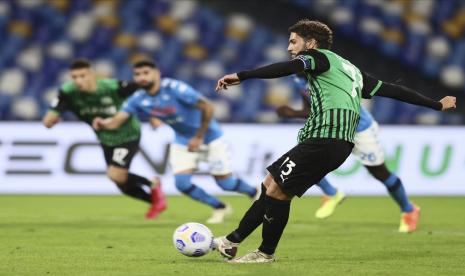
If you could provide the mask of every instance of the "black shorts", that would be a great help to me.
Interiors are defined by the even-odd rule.
[[[101,145],[103,149],[105,159],[107,166],[111,165],[127,169],[129,168],[133,158],[139,149],[139,140],[133,141],[114,146]]]
[[[327,174],[341,166],[350,154],[354,145],[347,141],[336,139],[323,138],[317,139],[311,138],[297,145],[270,165],[267,169],[275,181],[288,196],[301,196],[312,186],[317,183]]]

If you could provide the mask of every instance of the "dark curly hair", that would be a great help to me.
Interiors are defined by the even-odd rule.
[[[89,60],[82,58],[77,59],[73,60],[69,66],[69,69],[72,70],[82,69],[87,68],[91,68],[91,63]]]
[[[331,29],[327,25],[323,23],[318,21],[314,21],[307,19],[302,19],[293,25],[287,30],[290,32],[294,32],[305,40],[315,39],[319,48],[324,49],[331,49],[333,41],[333,33]]]
[[[140,60],[136,62],[133,64],[133,68],[150,67],[155,69],[156,67],[157,69],[157,63],[156,65],[155,61],[148,59],[143,59],[145,60]]]

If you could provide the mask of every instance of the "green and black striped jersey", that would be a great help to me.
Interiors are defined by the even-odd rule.
[[[66,111],[72,111],[80,120],[85,122],[90,125],[95,117],[100,117],[105,118],[110,117],[116,114],[127,97],[133,93],[137,88],[136,84],[123,82],[113,79],[99,79],[97,82],[97,90],[89,93],[80,91],[72,82],[68,82],[62,85],[59,92],[58,98],[52,102],[51,111],[59,113]],[[134,115],[121,126],[114,130],[101,130],[95,132],[101,144],[108,146],[114,146],[140,139],[140,122]]]
[[[303,128],[300,129],[298,136],[299,144],[309,138],[331,138],[340,139],[353,142],[354,136],[359,120],[361,97],[368,98],[374,95],[381,85],[382,81],[376,81],[375,84],[369,83],[368,87],[364,88],[364,81],[362,73],[358,68],[348,61],[331,51],[319,49],[315,49],[299,54],[296,58],[302,60],[305,66],[305,74],[308,81],[308,92],[312,100],[310,114]],[[325,66],[320,65],[325,62]]]

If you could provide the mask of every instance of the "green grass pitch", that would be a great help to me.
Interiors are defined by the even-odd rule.
[[[201,258],[189,258],[177,253],[172,244],[172,233],[177,226],[188,221],[204,222],[210,213],[210,209],[185,197],[170,197],[168,210],[155,221],[147,221],[142,218],[146,208],[143,203],[121,196],[18,196],[2,195],[0,199],[0,275],[268,275],[465,275],[465,197],[419,197],[413,199],[423,208],[418,231],[412,234],[400,234],[396,232],[399,220],[399,212],[395,204],[387,197],[351,197],[327,220],[319,221],[312,216],[320,203],[317,197],[307,197],[293,201],[289,223],[277,251],[278,262],[271,264],[254,264],[242,265],[223,263],[215,251]],[[209,226],[215,235],[222,235],[233,229],[251,202],[243,197],[223,197],[234,206],[235,213],[225,224]],[[239,249],[240,255],[256,248],[259,243],[261,232],[261,227]]]

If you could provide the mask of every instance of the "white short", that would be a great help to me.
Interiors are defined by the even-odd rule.
[[[208,162],[211,175],[225,175],[231,173],[231,159],[229,147],[227,143],[222,138],[218,138],[207,145],[201,145],[199,152],[189,152],[186,145],[176,144],[174,143],[170,145],[169,162],[174,174],[191,169],[197,169],[200,162]]]
[[[384,151],[382,147],[378,138],[378,130],[379,128],[377,123],[373,122],[369,128],[361,132],[356,132],[354,139],[354,147],[352,153],[354,155],[365,165],[370,166],[377,166],[382,164],[385,162],[385,158]]]

